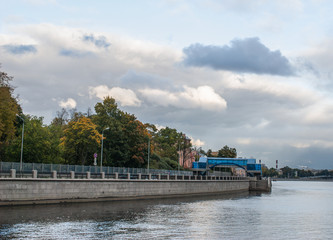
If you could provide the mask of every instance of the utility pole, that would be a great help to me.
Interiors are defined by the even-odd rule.
[[[23,122],[22,135],[21,145],[21,149],[20,164],[20,173],[22,173],[23,161],[23,150],[24,134],[24,123],[25,123],[24,119],[17,114],[15,115],[20,118]]]
[[[148,169],[148,175],[149,173],[149,168],[150,154],[150,139],[148,136],[148,167],[147,171]]]
[[[101,150],[101,154],[100,169],[101,174],[102,172],[102,166],[103,152],[103,140],[104,136],[103,138],[104,132],[104,131],[110,129],[108,128],[107,128],[103,130],[102,133],[102,139]]]

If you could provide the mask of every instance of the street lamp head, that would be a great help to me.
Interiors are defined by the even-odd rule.
[[[109,127],[106,128],[102,130],[102,135],[104,132],[104,131],[109,129]]]
[[[20,115],[16,114],[17,118],[18,116],[24,123],[24,120]]]

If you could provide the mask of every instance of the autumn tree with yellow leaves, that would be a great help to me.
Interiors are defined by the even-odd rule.
[[[64,158],[66,163],[70,164],[91,165],[93,161],[93,154],[99,151],[102,135],[97,131],[96,126],[91,120],[91,119],[84,116],[81,116],[76,119],[71,120],[68,124],[64,131],[64,135],[61,139],[61,145],[64,149]]]
[[[14,125],[16,120],[16,116],[19,112],[19,106],[15,97],[13,97],[13,88],[10,83],[12,81],[13,77],[9,76],[7,73],[3,72],[0,71],[0,144],[5,142],[13,137],[15,133],[15,127]]]

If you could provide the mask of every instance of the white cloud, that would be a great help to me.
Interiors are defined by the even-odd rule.
[[[323,100],[317,102],[307,108],[303,110],[304,118],[301,120],[307,124],[331,124],[333,116],[333,101],[331,101],[323,99]]]
[[[333,147],[333,143],[331,140],[313,139],[309,139],[306,141],[297,140],[291,141],[290,140],[289,145],[293,147],[301,149],[314,148],[326,148],[328,149]]]
[[[283,78],[279,77],[272,77],[268,78],[267,76],[246,75],[246,78],[242,76],[238,75],[231,75],[230,80],[225,82],[227,87],[232,89],[236,89],[245,90],[251,92],[255,92],[265,94],[268,96],[273,96],[277,98],[304,106],[311,104],[321,99],[317,92],[312,89],[307,84],[303,79],[293,78],[288,78],[291,80],[286,82]]]
[[[249,138],[239,138],[235,141],[239,144],[244,145],[248,145],[252,143],[251,139]]]
[[[141,105],[141,101],[137,98],[136,94],[131,90],[117,87],[114,87],[110,89],[105,85],[99,85],[101,86],[93,87],[89,87],[89,93],[90,97],[95,96],[100,99],[102,100],[106,97],[108,96],[112,97],[117,101],[119,101],[120,105],[123,106],[139,106]]]
[[[34,5],[43,5],[52,4],[56,4],[57,2],[57,0],[24,0],[24,2]]]
[[[66,101],[62,100],[59,102],[59,106],[63,108],[71,109],[75,108],[77,104],[75,100],[71,98],[68,98]]]
[[[191,137],[190,137],[192,145],[197,147],[201,147],[205,145],[205,142],[200,140],[201,139],[195,139]]]
[[[157,124],[155,124],[155,127],[159,130],[166,128],[167,127]]]
[[[320,41],[310,48],[299,54],[301,54],[307,58],[312,63],[314,63],[315,67],[320,71],[322,75],[329,75],[329,78],[332,78],[332,68],[331,63],[333,60],[333,50],[332,52],[333,37],[331,37]]]
[[[226,101],[219,95],[215,91],[212,87],[206,86],[202,86],[195,88],[184,86],[184,91],[180,92],[171,92],[158,89],[148,89],[150,88],[142,89],[138,90],[148,102],[161,106],[170,106],[187,109],[200,108],[205,110],[214,111],[220,111],[226,109],[227,105]]]
[[[293,144],[290,145],[296,148],[309,148],[311,145],[307,143],[295,143]]]

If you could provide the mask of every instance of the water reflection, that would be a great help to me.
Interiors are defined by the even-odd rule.
[[[194,214],[193,218],[202,218],[201,214],[205,214],[208,202],[243,198],[249,196],[249,192],[235,194],[173,198],[146,200],[124,201],[85,203],[72,203],[49,205],[39,205],[27,206],[5,207],[0,207],[0,236],[10,239],[62,239],[70,237],[73,239],[88,239],[117,237],[124,238],[142,237],[147,231],[157,236],[168,227],[168,234],[171,238],[175,234],[179,234],[179,226],[185,222],[191,223],[192,219],[184,220],[184,216]],[[183,208],[188,205],[188,209]]]
[[[80,203],[69,203],[59,204],[41,205],[0,207],[0,225],[5,224],[9,224],[33,222],[50,222],[66,220],[94,220],[103,219],[107,221],[116,221],[120,219],[132,220],[134,217],[140,216],[153,209],[157,206],[162,209],[170,205],[174,206],[197,202],[201,202],[217,200],[237,199],[252,196],[248,193],[243,191],[243,193],[202,196],[183,197],[145,200],[143,199],[127,201],[110,201],[102,202]]]

